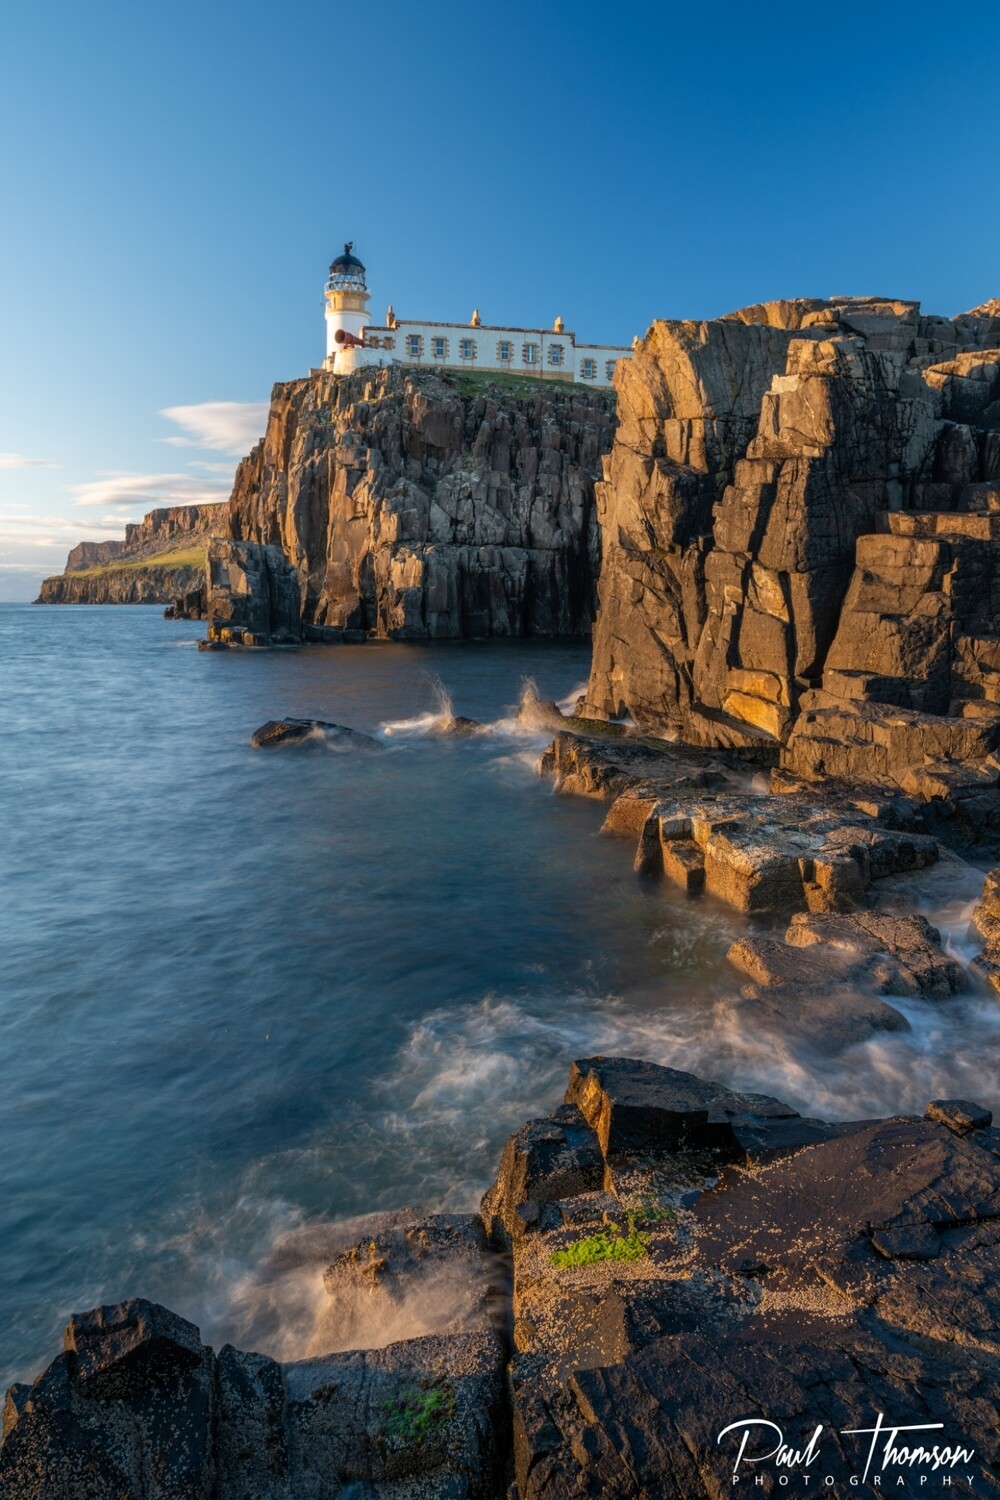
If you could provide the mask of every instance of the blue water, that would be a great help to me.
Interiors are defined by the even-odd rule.
[[[558,1102],[570,1059],[594,1050],[634,1052],[770,1088],[847,1113],[894,1106],[947,1070],[956,1042],[918,1024],[913,1039],[881,1042],[840,1072],[741,1038],[728,1010],[736,986],[723,958],[741,920],[633,876],[628,843],[598,837],[603,805],[554,795],[534,769],[545,739],[514,720],[525,677],[546,697],[571,700],[587,677],[584,644],[368,645],[274,653],[197,653],[198,625],[164,621],[157,609],[0,607],[0,831],[0,1375],[31,1376],[55,1351],[68,1313],[127,1295],[147,1295],[194,1319],[214,1343],[227,1337],[286,1356],[306,1348],[326,1225],[378,1207],[471,1207],[492,1176],[503,1140],[520,1121]],[[265,719],[287,714],[320,716],[381,736],[381,752],[336,752],[319,743],[254,752],[249,735]],[[443,740],[428,732],[439,709],[440,683],[459,712],[492,726],[475,739]],[[274,1291],[273,1266],[302,1269],[293,1294]]]

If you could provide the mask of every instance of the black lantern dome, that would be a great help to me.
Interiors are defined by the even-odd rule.
[[[327,286],[328,290],[367,292],[365,266],[353,253],[353,242],[346,242],[344,248],[344,252],[332,261]]]

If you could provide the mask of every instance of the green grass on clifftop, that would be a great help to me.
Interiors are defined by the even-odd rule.
[[[186,549],[156,554],[146,557],[122,560],[62,575],[72,579],[97,577],[121,572],[187,568],[199,568],[205,565],[206,548],[191,547]]]
[[[534,395],[540,387],[577,394],[585,392],[589,395],[598,394],[615,399],[616,393],[613,389],[594,386],[580,382],[558,381],[539,376],[534,376],[504,372],[465,371],[450,369],[434,370],[465,396],[484,394],[491,385],[515,395]],[[414,366],[409,368],[423,370],[430,367]]]

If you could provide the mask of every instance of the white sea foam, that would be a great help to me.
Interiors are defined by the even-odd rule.
[[[423,737],[440,733],[454,715],[452,698],[438,674],[425,673],[426,682],[433,701],[433,708],[408,718],[385,721],[381,726],[381,733],[391,738],[410,738]]]

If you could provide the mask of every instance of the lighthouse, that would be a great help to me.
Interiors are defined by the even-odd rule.
[[[362,360],[358,356],[364,343],[364,332],[370,322],[369,297],[364,264],[353,254],[353,241],[344,245],[344,252],[331,262],[325,290],[327,338],[327,364],[337,373],[350,373]]]
[[[619,361],[629,358],[633,350],[624,346],[579,343],[558,316],[551,328],[486,324],[476,308],[467,324],[399,318],[390,305],[383,325],[372,326],[365,266],[353,252],[353,241],[331,263],[325,288],[326,356],[319,374],[349,375],[358,369],[394,366],[514,375],[609,389]]]

